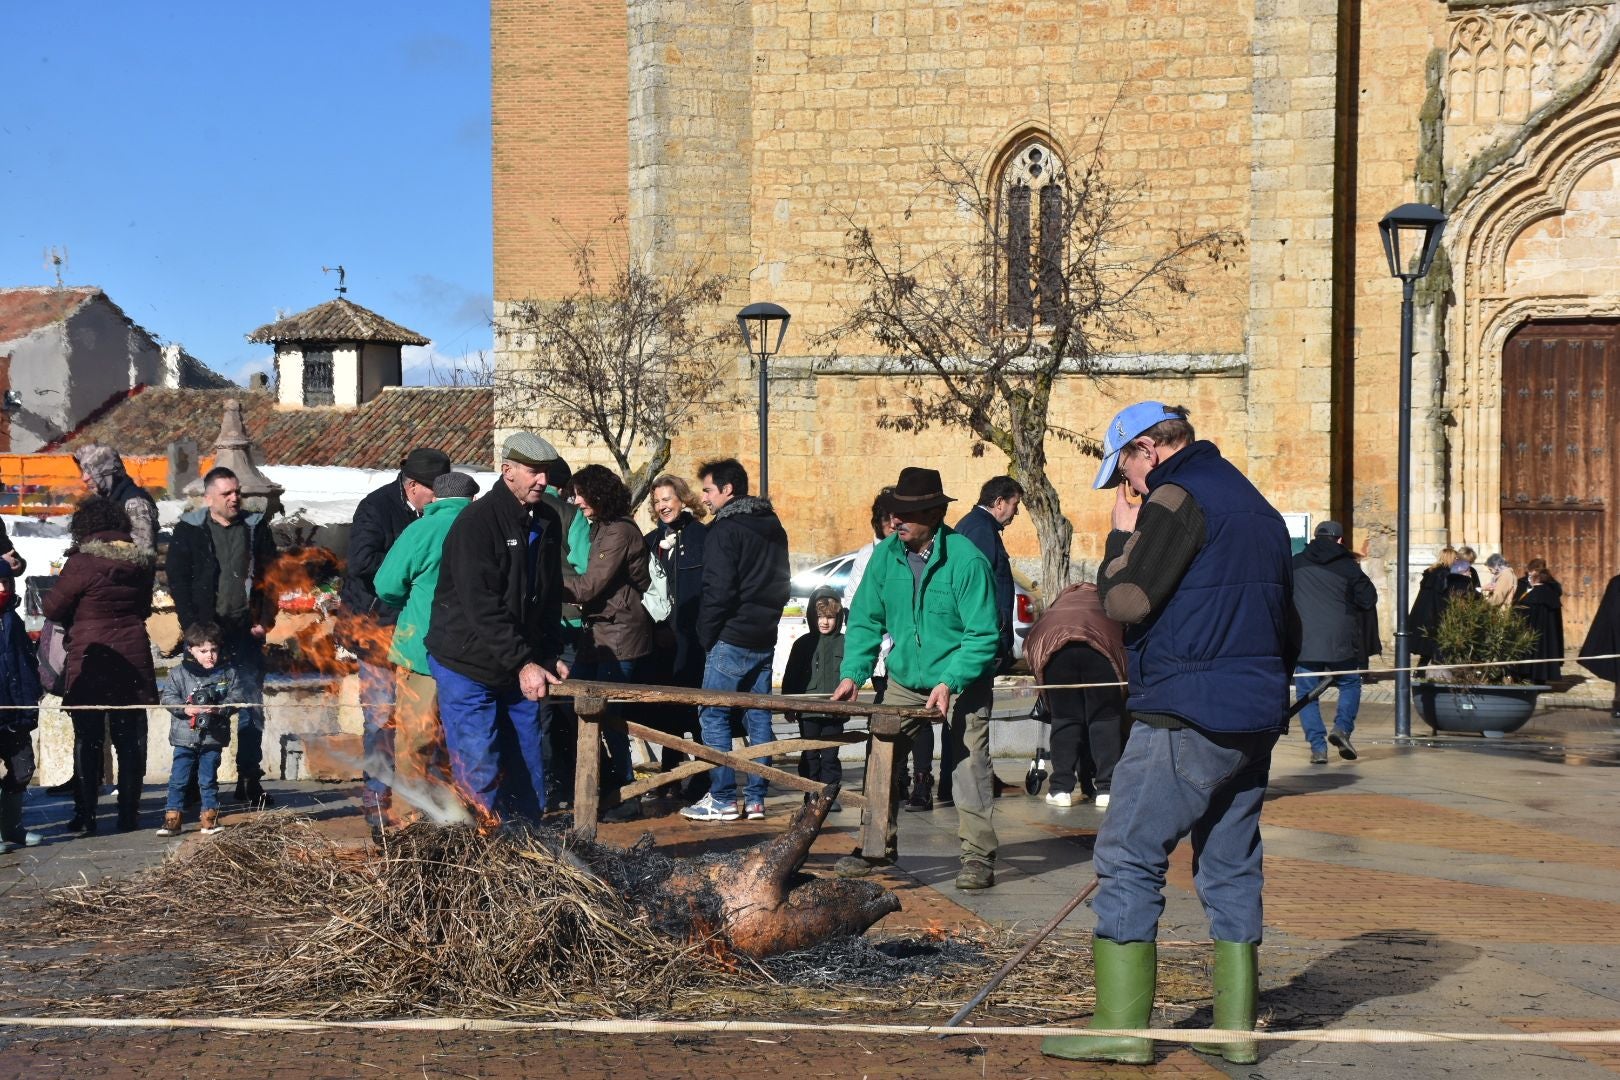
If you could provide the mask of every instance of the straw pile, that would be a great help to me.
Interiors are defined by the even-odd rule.
[[[566,833],[420,825],[391,835],[384,849],[339,848],[308,818],[282,812],[259,815],[133,878],[60,890],[41,926],[55,941],[31,943],[59,959],[64,940],[86,947],[78,965],[88,992],[108,955],[161,957],[165,986],[131,990],[127,981],[94,996],[40,1003],[85,1015],[243,1015],[343,1019],[446,1015],[563,1018],[829,1015],[937,1021],[955,1010],[1024,941],[1029,929],[970,935],[931,933],[846,938],[757,963],[683,931],[670,906],[653,902],[679,864],[641,844],[625,849],[577,842]],[[1037,1023],[1084,1014],[1092,1008],[1089,949],[1053,938],[1016,971],[981,1010],[981,1018]],[[1175,1001],[1208,995],[1200,955],[1161,953],[1160,994]],[[25,965],[20,931],[14,966],[66,972],[59,961]]]
[[[394,835],[380,854],[335,847],[309,820],[272,813],[235,827],[134,879],[66,889],[56,897],[54,930],[74,936],[157,936],[165,947],[194,950],[208,961],[208,984],[153,992],[147,1007],[227,1015],[382,1017],[407,1014],[616,1016],[640,1013],[667,1004],[674,989],[701,975],[724,978],[727,970],[705,945],[658,931],[636,915],[629,892],[595,873],[558,836],[512,829],[484,835],[471,827],[414,826]]]

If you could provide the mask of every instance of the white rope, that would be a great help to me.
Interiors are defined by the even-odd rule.
[[[1399,1029],[1308,1029],[1287,1031],[1172,1028],[1111,1029],[1058,1026],[963,1026],[724,1020],[680,1021],[640,1020],[592,1020],[530,1021],[445,1017],[360,1021],[344,1021],[241,1017],[207,1018],[132,1018],[0,1016],[0,1027],[60,1029],[188,1029],[251,1032],[311,1032],[341,1029],[372,1031],[572,1032],[616,1035],[710,1033],[837,1032],[855,1034],[915,1036],[991,1036],[1036,1037],[1086,1035],[1141,1038],[1178,1043],[1265,1041],[1360,1044],[1481,1043],[1620,1045],[1620,1030],[1525,1032],[1454,1032]]]
[[[1392,667],[1296,672],[1290,678],[1327,678],[1348,675],[1374,675],[1406,672],[1451,671],[1475,668],[1506,667],[1554,662],[1547,658],[1512,661],[1485,662],[1468,664],[1435,664]],[[320,703],[277,702],[272,707],[262,702],[221,703],[210,707],[239,709],[252,708],[270,711],[326,711],[337,707],[385,710],[391,706],[350,704],[331,701]],[[1126,681],[1060,684],[1040,683],[998,687],[1000,691],[1021,694],[1042,690],[1129,687]],[[109,711],[184,708],[160,704],[146,705],[64,705],[43,703],[36,707],[61,711]],[[1620,660],[1620,652],[1563,658],[1562,663],[1580,663],[1591,660]],[[791,694],[774,696],[817,701],[829,700],[824,694]],[[33,709],[37,706],[17,705],[0,705],[0,711]],[[1457,683],[1458,689],[1466,689],[1467,684]],[[608,695],[608,701],[621,700]]]

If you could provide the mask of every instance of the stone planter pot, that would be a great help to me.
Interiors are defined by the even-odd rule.
[[[1436,732],[1480,734],[1489,737],[1501,737],[1522,727],[1534,713],[1538,695],[1551,688],[1543,685],[1490,685],[1464,686],[1450,683],[1418,682],[1413,687],[1423,718]]]

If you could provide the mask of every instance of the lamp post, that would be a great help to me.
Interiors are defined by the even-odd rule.
[[[1400,278],[1403,288],[1401,323],[1398,437],[1396,613],[1395,647],[1396,665],[1395,737],[1411,737],[1410,652],[1407,622],[1410,549],[1410,498],[1411,392],[1413,357],[1413,301],[1416,282],[1429,273],[1447,218],[1442,212],[1426,204],[1408,203],[1391,211],[1378,223],[1392,276]]]
[[[758,413],[759,435],[759,496],[768,498],[768,409],[767,376],[769,357],[779,351],[791,317],[787,310],[773,303],[759,302],[748,305],[738,313],[737,320],[748,349],[758,360]],[[779,323],[773,344],[771,340],[772,325]]]

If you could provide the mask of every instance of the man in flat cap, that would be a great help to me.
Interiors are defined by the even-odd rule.
[[[545,808],[545,781],[539,703],[552,685],[568,675],[561,658],[562,522],[543,499],[549,476],[557,470],[561,456],[547,440],[525,431],[506,438],[501,451],[500,480],[456,517],[445,538],[426,642],[456,788],[485,824],[513,817],[537,821]]]
[[[993,885],[997,840],[992,821],[994,791],[988,729],[1000,640],[1000,624],[990,562],[972,542],[943,524],[950,499],[936,470],[906,467],[886,501],[895,531],[876,545],[851,603],[840,682],[832,699],[849,702],[872,674],[886,632],[895,643],[888,655],[884,705],[933,709],[945,718],[943,739],[951,752],[941,757],[954,763],[953,784],[962,854],[957,889],[984,889]],[[900,776],[921,721],[909,722],[896,740],[888,834],[883,852],[865,851],[839,859],[836,869],[841,876],[858,878],[894,861],[897,851],[895,823],[899,802]]]
[[[364,787],[362,797],[364,816],[373,829],[382,829],[391,807],[391,791],[388,781],[375,773],[394,773],[394,714],[396,678],[388,654],[399,609],[378,600],[372,581],[392,546],[407,526],[421,518],[422,509],[434,500],[433,483],[452,469],[448,456],[439,449],[422,447],[411,450],[402,461],[396,476],[360,501],[352,521],[334,639],[358,657],[359,699],[363,720]]]

